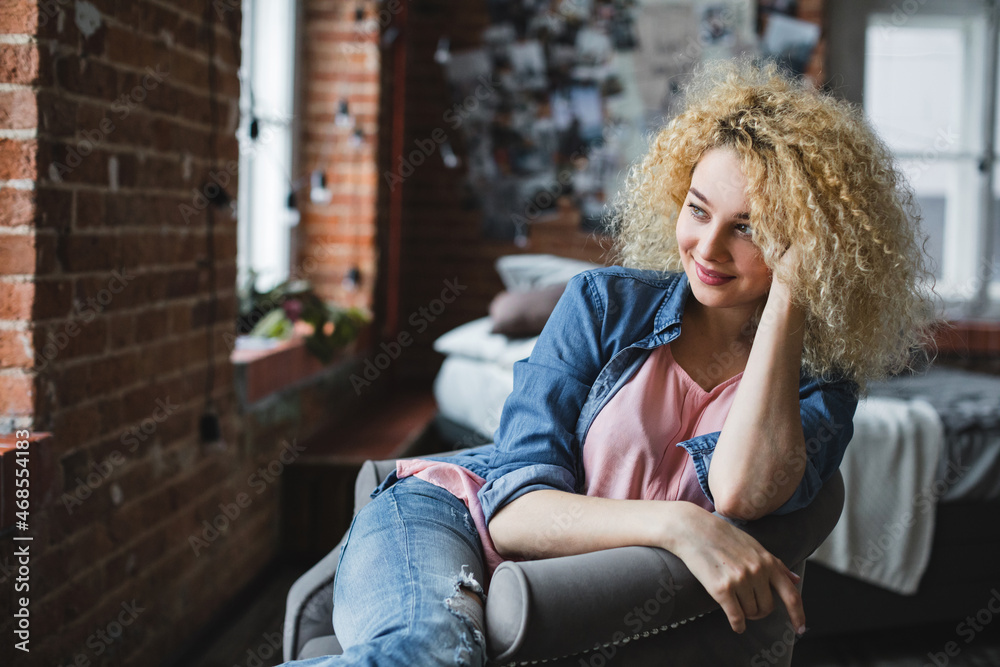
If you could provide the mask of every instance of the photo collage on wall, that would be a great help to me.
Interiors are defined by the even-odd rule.
[[[601,229],[607,208],[631,163],[645,151],[649,134],[659,129],[675,110],[681,84],[700,61],[758,51],[756,0],[708,0],[682,2],[663,0],[487,0],[490,21],[479,48],[448,53],[446,36],[439,45],[437,61],[442,64],[454,98],[447,117],[462,135],[467,176],[465,198],[468,206],[482,211],[484,237],[527,245],[530,226],[551,218],[563,196],[581,211],[581,225],[588,231]],[[795,6],[768,9],[785,18]]]

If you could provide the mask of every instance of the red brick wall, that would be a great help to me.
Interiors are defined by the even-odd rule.
[[[380,106],[380,26],[391,19],[391,12],[371,0],[359,3],[342,0],[305,0],[300,70],[301,102],[299,173],[307,176],[318,170],[325,173],[331,196],[329,203],[311,203],[308,187],[299,199],[302,214],[299,228],[300,266],[322,297],[339,303],[372,309],[377,260],[376,237],[377,155],[379,136],[378,117]],[[346,100],[353,127],[336,124],[340,102]],[[344,284],[350,268],[358,268],[361,281],[353,288]],[[355,13],[359,8],[364,12],[360,21]]]
[[[40,488],[32,487],[31,656],[38,664],[68,664],[80,658],[99,664],[157,664],[193,634],[274,555],[277,540],[277,484],[250,476],[279,457],[277,441],[248,453],[236,421],[232,369],[222,335],[234,332],[236,222],[228,211],[210,212],[200,194],[213,192],[212,178],[235,197],[235,177],[240,15],[238,0],[212,2],[144,0],[132,2],[8,2],[0,11],[0,121],[0,341],[0,395],[5,431],[16,424],[54,433],[47,455],[57,468],[47,505]],[[210,367],[214,372],[213,401],[220,415],[226,447],[214,450],[199,443],[197,426]],[[205,538],[203,521],[225,523],[219,504],[240,511],[220,537],[195,551],[190,537]],[[133,601],[142,610],[109,645],[95,633],[116,620]],[[10,616],[0,619],[4,652],[11,648]],[[9,564],[11,541],[4,540],[0,563]],[[211,251],[207,236],[210,216],[215,220]],[[218,304],[209,303],[213,274]],[[13,590],[6,579],[3,596]]]
[[[35,216],[35,195],[30,188],[35,176],[37,147],[36,130],[38,113],[36,99],[30,85],[36,77],[39,66],[39,50],[24,33],[30,21],[26,7],[6,6],[0,12],[0,18],[12,33],[0,47],[0,81],[6,84],[0,92],[0,191],[0,281],[0,319],[4,324],[0,334],[0,428],[7,432],[30,425],[36,391],[30,370],[34,356],[34,342],[30,327],[32,304],[35,299],[35,285],[23,278],[35,271],[36,256],[33,223]]]

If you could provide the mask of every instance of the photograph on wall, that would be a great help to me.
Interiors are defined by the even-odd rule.
[[[706,59],[731,56],[755,48],[756,3],[752,0],[638,1],[557,0],[525,2],[487,1],[491,24],[483,30],[480,48],[454,53],[444,65],[455,103],[462,105],[484,80],[492,82],[490,94],[460,125],[466,183],[465,202],[481,211],[484,237],[527,245],[531,226],[545,223],[567,207],[577,210],[584,230],[601,230],[613,198],[629,165],[645,151],[649,131],[662,126],[676,106],[679,88],[695,66]]]

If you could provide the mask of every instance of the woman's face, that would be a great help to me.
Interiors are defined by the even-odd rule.
[[[746,182],[737,153],[730,148],[715,148],[706,152],[694,168],[690,187],[676,225],[676,234],[683,267],[691,285],[693,294],[699,303],[712,308],[745,308],[752,312],[767,295],[771,282],[771,274],[751,236],[751,223],[746,196]]]

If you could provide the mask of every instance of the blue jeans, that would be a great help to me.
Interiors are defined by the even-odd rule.
[[[387,666],[453,665],[482,666],[486,661],[484,628],[483,559],[481,543],[470,514],[463,502],[446,490],[415,477],[405,477],[382,491],[353,518],[335,576],[333,624],[344,654],[283,663],[291,667],[334,667],[344,665]]]

